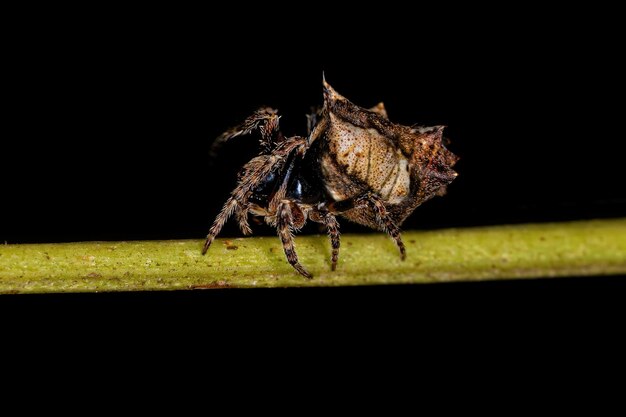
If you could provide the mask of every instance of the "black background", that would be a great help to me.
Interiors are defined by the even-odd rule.
[[[459,174],[446,196],[419,207],[403,228],[432,228],[616,217],[626,215],[626,195],[621,152],[624,84],[618,48],[619,26],[610,21],[611,12],[580,10],[490,10],[406,11],[389,7],[364,11],[321,10],[305,12],[282,10],[280,17],[269,7],[243,12],[243,5],[237,10],[86,10],[77,18],[58,10],[26,14],[11,36],[8,85],[12,92],[6,116],[10,124],[2,139],[3,190],[0,240],[12,243],[147,239],[198,239],[198,251],[210,224],[235,183],[238,168],[257,151],[255,138],[241,138],[227,147],[213,166],[208,157],[211,140],[263,104],[280,109],[285,134],[305,134],[305,112],[321,102],[321,74],[342,94],[363,107],[384,101],[392,121],[405,124],[446,125],[451,149],[462,158],[456,167]],[[172,300],[199,304],[246,303],[304,298],[302,290],[224,295],[108,295],[106,300]],[[461,302],[469,287],[458,284],[435,290],[412,286],[389,289],[383,299],[390,303],[401,293],[404,307],[426,302],[431,294]],[[499,294],[503,285],[531,293],[559,284],[580,294],[586,291],[566,280],[558,284],[478,284],[473,296]],[[383,293],[366,289],[328,290],[313,296],[336,294],[337,299],[358,294],[371,302]],[[343,221],[341,230],[365,232]],[[236,228],[229,224],[222,236],[237,235]],[[605,281],[600,288],[614,288],[618,281]],[[254,232],[269,234],[273,231],[258,226]],[[46,299],[78,300],[75,295]]]
[[[451,149],[462,158],[457,167],[460,174],[445,197],[421,206],[403,227],[407,229],[563,220],[625,215],[626,200],[620,139],[620,98],[623,66],[611,49],[610,24],[601,32],[538,16],[534,21],[478,20],[475,25],[448,28],[444,21],[410,25],[414,17],[382,14],[369,24],[318,23],[312,15],[306,20],[262,20],[224,27],[226,15],[210,15],[222,25],[158,13],[151,15],[116,15],[57,24],[21,36],[29,41],[13,63],[16,73],[11,86],[17,89],[8,115],[18,128],[4,135],[3,165],[5,177],[3,225],[0,238],[11,243],[94,240],[202,238],[235,182],[237,170],[257,151],[255,138],[241,138],[227,147],[213,166],[207,155],[214,137],[264,104],[280,109],[285,134],[305,134],[305,112],[321,102],[321,72],[339,92],[364,107],[384,101],[392,120],[403,124],[446,125]],[[225,235],[238,233],[233,227],[225,229]],[[258,233],[273,233],[259,227]]]

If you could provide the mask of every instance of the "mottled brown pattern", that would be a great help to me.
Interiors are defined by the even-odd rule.
[[[308,219],[326,225],[332,248],[331,267],[334,271],[337,265],[340,243],[338,216],[385,232],[396,242],[403,260],[406,254],[399,227],[415,208],[432,197],[445,194],[446,186],[458,175],[452,169],[458,158],[446,149],[442,141],[443,126],[428,127],[404,126],[390,122],[385,107],[380,103],[368,110],[355,105],[339,94],[324,80],[324,106],[307,116],[307,137],[284,137],[279,130],[279,117],[276,110],[262,107],[239,126],[228,131],[217,139],[215,147],[227,140],[257,130],[261,133],[261,154],[246,164],[241,171],[238,184],[211,227],[203,250],[204,254],[229,217],[234,214],[244,235],[252,232],[248,223],[248,215],[263,217],[266,223],[276,228],[288,261],[303,276],[310,278],[311,274],[299,263],[294,242],[293,232],[299,230]]]
[[[329,115],[330,125],[327,129],[325,138],[329,143],[329,154],[322,164],[322,172],[328,174],[326,186],[331,195],[336,194],[347,198],[363,192],[363,184],[375,193],[381,196],[394,222],[399,225],[421,204],[434,196],[445,194],[445,187],[458,175],[452,168],[458,158],[444,147],[442,140],[443,126],[427,127],[411,127],[390,123],[383,105],[379,103],[384,112],[363,109],[350,102],[325,83],[325,109]],[[342,216],[361,224],[378,229],[375,217],[370,210],[351,209],[341,214]],[[359,159],[353,154],[349,158],[339,154],[333,153],[333,149],[340,149],[345,137],[351,136],[345,132],[352,132],[353,135],[348,143],[358,149],[368,149],[364,157]],[[372,162],[369,169],[362,170],[366,159]],[[355,183],[347,174],[355,174],[360,182]]]

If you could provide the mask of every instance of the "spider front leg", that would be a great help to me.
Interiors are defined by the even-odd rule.
[[[212,156],[215,157],[220,147],[229,140],[236,137],[249,134],[258,129],[261,134],[260,145],[261,143],[263,153],[269,152],[274,147],[276,143],[280,142],[283,138],[279,128],[279,117],[277,110],[268,107],[264,107],[257,110],[242,123],[222,133],[213,143],[211,149]]]
[[[262,155],[251,160],[243,169],[243,174],[236,188],[232,191],[231,196],[226,202],[210,228],[201,254],[206,254],[210,246],[215,238],[219,233],[228,219],[235,213],[239,221],[239,225],[244,234],[251,232],[247,219],[248,211],[248,195],[253,188],[274,169],[278,168],[282,164],[282,159],[272,155]]]
[[[282,200],[277,209],[277,226],[278,234],[281,240],[286,257],[289,263],[301,274],[305,277],[311,279],[312,275],[300,264],[295,249],[293,232],[294,228],[299,229],[304,223],[304,216],[298,205],[288,200]]]
[[[236,216],[238,223],[240,229],[244,235],[249,235],[253,232],[248,222],[248,214],[249,210],[247,204],[239,202],[235,197],[231,197],[227,201],[218,215],[208,233],[202,252],[203,256],[207,252],[214,239],[219,233],[230,216],[234,213]],[[237,194],[234,191],[233,194]]]
[[[205,255],[215,238],[219,233],[228,219],[234,212],[236,209],[238,204],[236,200],[232,197],[227,200],[227,201],[213,223],[206,238],[205,243],[202,250],[202,254]]]

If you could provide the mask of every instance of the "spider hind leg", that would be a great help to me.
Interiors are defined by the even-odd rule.
[[[402,242],[400,229],[389,214],[385,205],[381,198],[371,192],[367,192],[355,197],[344,200],[335,202],[328,205],[329,211],[335,214],[340,214],[349,210],[356,209],[370,209],[374,216],[377,225],[379,229],[387,233],[394,241],[400,252],[401,261],[406,259],[406,251],[404,243]]]
[[[309,217],[311,220],[322,224],[326,227],[326,230],[330,240],[332,249],[331,260],[331,270],[335,272],[337,264],[340,246],[340,239],[339,224],[334,214],[324,210],[320,210],[319,207],[310,212]]]

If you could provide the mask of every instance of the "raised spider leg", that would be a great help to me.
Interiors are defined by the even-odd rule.
[[[400,252],[401,259],[405,261],[406,255],[405,247],[401,239],[401,233],[399,228],[388,214],[383,202],[378,196],[370,192],[367,192],[359,196],[341,201],[332,203],[328,205],[328,210],[334,213],[340,213],[355,208],[360,208],[369,207],[373,211],[377,221],[382,231],[386,232],[395,242]]]
[[[264,107],[257,110],[250,116],[244,120],[241,124],[230,129],[221,134],[213,143],[211,147],[211,153],[212,157],[216,156],[219,149],[227,141],[235,137],[249,134],[258,129],[261,134],[260,143],[263,149],[263,153],[269,152],[275,145],[283,139],[279,129],[279,118],[277,110],[268,107]]]
[[[312,275],[300,264],[295,249],[293,232],[294,224],[294,220],[292,216],[292,209],[291,205],[294,204],[288,200],[282,200],[278,206],[277,215],[277,226],[278,234],[281,240],[286,257],[289,263],[301,274],[307,278],[311,279]]]

